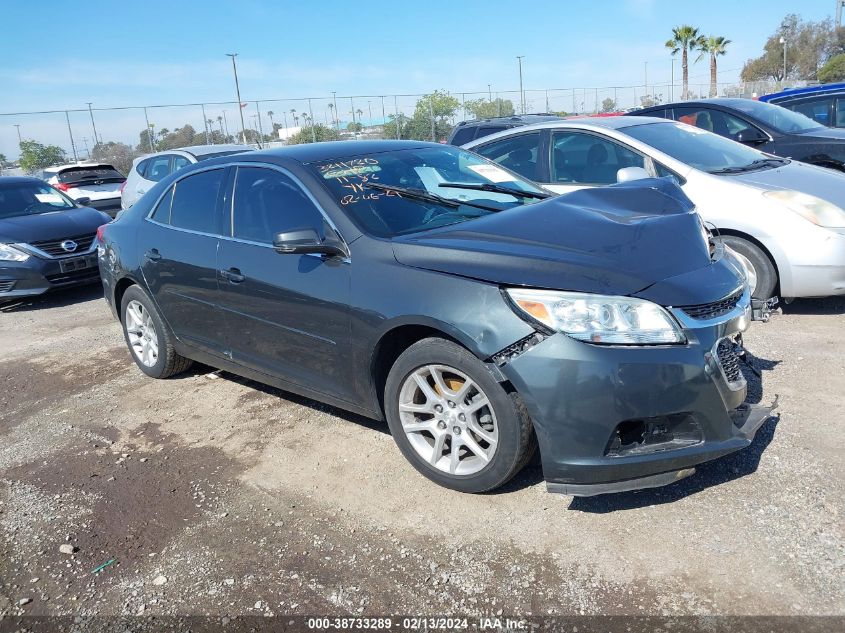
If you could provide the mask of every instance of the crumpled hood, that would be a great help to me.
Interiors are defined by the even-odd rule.
[[[458,224],[394,239],[393,245],[396,261],[409,266],[474,278],[498,284],[616,295],[632,295],[670,278],[686,279],[684,284],[666,283],[661,291],[642,294],[665,305],[685,305],[712,301],[722,297],[741,283],[731,268],[722,262],[711,263],[708,246],[702,236],[701,222],[692,203],[675,184],[666,179],[647,179],[606,187],[587,189]],[[693,271],[699,271],[712,282],[718,276],[720,283],[696,284]]]
[[[0,241],[8,242],[29,243],[35,241],[51,240],[91,234],[95,233],[99,226],[112,220],[109,216],[99,211],[89,208],[77,208],[68,210],[0,219]]]

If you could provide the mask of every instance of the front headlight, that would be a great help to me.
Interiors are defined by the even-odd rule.
[[[686,339],[680,327],[671,315],[661,306],[645,300],[628,297],[587,294],[583,293],[510,288],[506,291],[519,313],[541,323],[551,329],[564,333],[573,338],[591,343],[631,345],[684,343]]]
[[[782,203],[793,212],[797,213],[809,221],[819,226],[829,228],[845,228],[845,210],[827,201],[811,195],[791,190],[764,191],[763,195],[768,198]]]
[[[26,260],[31,256],[9,244],[0,243],[0,261],[7,261],[22,262]]]

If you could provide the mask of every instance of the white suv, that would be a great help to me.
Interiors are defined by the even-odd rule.
[[[77,202],[83,201],[85,205],[107,213],[113,218],[120,208],[121,198],[121,186],[127,179],[110,164],[102,163],[76,163],[46,168],[42,172],[40,177],[49,184],[63,192]]]
[[[210,145],[192,146],[169,150],[143,156],[134,160],[125,184],[121,190],[120,207],[125,210],[133,204],[151,188],[154,184],[170,174],[189,165],[208,159],[249,151],[255,148],[245,145],[231,144],[229,145]]]

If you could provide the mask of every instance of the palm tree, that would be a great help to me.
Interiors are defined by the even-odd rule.
[[[275,133],[275,128],[273,119],[274,113],[273,111],[268,111],[267,114],[271,122],[271,128]]]
[[[696,60],[696,62],[709,53],[710,57],[710,75],[711,75],[709,96],[713,97],[717,96],[717,56],[721,55],[725,55],[727,47],[732,41],[720,36],[707,36],[701,38],[698,47],[700,54]]]
[[[290,111],[294,120],[294,127],[298,127],[298,119],[296,115],[296,111],[293,107]]]
[[[698,28],[688,25],[682,25],[672,29],[673,37],[666,42],[665,46],[670,49],[673,56],[682,51],[682,100],[687,99],[689,95],[688,84],[688,52],[699,48],[702,38],[699,32]]]
[[[224,135],[223,122],[223,117],[218,115],[217,120],[220,128],[221,136],[226,136]]]
[[[356,110],[356,114],[358,115],[358,119],[359,123],[360,123],[362,115],[363,115],[363,112],[360,108]],[[364,127],[362,126],[361,126],[362,128]]]
[[[334,107],[333,103],[329,103],[328,106],[330,113],[330,117],[332,121],[333,125],[334,124],[336,123],[334,117]]]

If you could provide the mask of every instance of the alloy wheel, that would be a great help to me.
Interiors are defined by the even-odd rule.
[[[138,361],[149,368],[155,366],[158,360],[158,337],[152,317],[148,310],[138,300],[132,300],[127,305],[125,315],[126,330],[130,346]]]
[[[495,413],[487,396],[471,378],[457,369],[444,365],[427,365],[412,372],[405,380],[399,394],[399,414],[403,430],[409,442],[419,456],[431,467],[452,475],[471,475],[480,471],[492,460],[497,448],[499,437]]]

